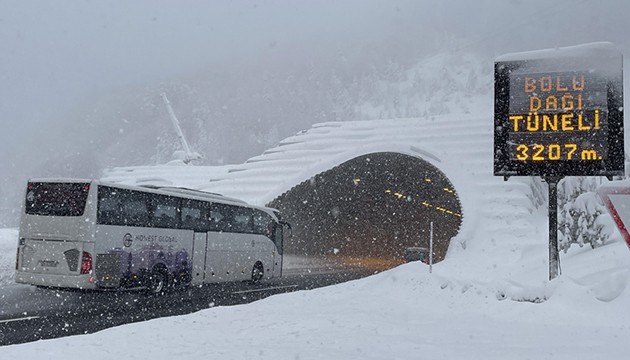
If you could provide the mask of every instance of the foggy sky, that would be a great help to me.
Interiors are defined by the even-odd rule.
[[[46,137],[50,130],[63,126],[82,126],[78,118],[75,123],[63,121],[80,109],[88,108],[100,95],[195,74],[201,69],[228,67],[232,64],[264,63],[266,55],[275,51],[274,66],[283,66],[278,57],[287,62],[348,62],[350,67],[359,65],[369,57],[393,58],[400,63],[410,65],[438,50],[441,46],[433,37],[441,32],[463,40],[464,50],[478,52],[491,59],[503,53],[578,44],[595,41],[613,41],[626,56],[630,49],[630,3],[623,0],[608,1],[486,0],[479,1],[363,0],[264,0],[256,1],[160,0],[104,1],[0,0],[0,113],[3,129],[0,133],[0,186],[28,178],[30,150],[55,149],[55,140]],[[0,198],[8,196],[0,191]]]

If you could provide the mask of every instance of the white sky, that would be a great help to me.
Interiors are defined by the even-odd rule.
[[[198,68],[215,62],[228,63],[244,56],[256,56],[256,52],[279,42],[304,41],[310,42],[312,37],[334,38],[336,32],[375,21],[371,16],[358,16],[349,6],[357,6],[358,1],[351,1],[346,5],[327,6],[320,4],[312,5],[305,1],[256,1],[232,2],[204,1],[170,1],[160,0],[126,2],[108,1],[2,1],[0,3],[0,39],[4,49],[0,58],[2,69],[0,93],[0,110],[10,118],[25,121],[30,125],[35,121],[48,121],[62,115],[54,112],[71,108],[84,96],[131,84],[158,80],[193,72]],[[360,5],[370,7],[370,14],[380,7],[372,0]],[[14,135],[6,138],[16,140]]]
[[[254,58],[261,50],[279,43],[295,42],[308,46],[323,42],[350,49],[355,44],[366,45],[387,33],[398,34],[393,38],[416,37],[420,47],[426,39],[420,39],[423,29],[435,29],[470,39],[471,47],[487,47],[489,42],[505,44],[505,40],[495,38],[502,35],[510,38],[514,45],[505,50],[515,51],[601,40],[609,40],[627,45],[625,17],[630,6],[624,1],[565,1],[541,6],[537,3],[515,0],[501,2],[488,0],[471,4],[466,1],[416,2],[408,0],[385,1],[367,0],[324,1],[288,0],[244,1],[161,0],[117,1],[84,1],[0,0],[0,41],[3,45],[0,61],[0,110],[5,121],[15,121],[10,135],[2,137],[3,147],[20,139],[13,133],[24,126],[53,121],[86,97],[118,87],[168,78],[190,73],[213,62],[227,63],[248,54]],[[541,29],[546,29],[543,36],[539,36]]]

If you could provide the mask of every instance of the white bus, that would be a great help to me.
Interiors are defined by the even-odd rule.
[[[255,282],[282,276],[283,225],[289,225],[279,221],[276,209],[252,206],[239,200],[210,193],[180,188],[137,187],[90,180],[69,179],[35,179],[28,182],[20,223],[15,282],[47,287],[90,289],[131,288],[144,287],[155,293],[162,293],[166,288],[208,283],[250,280]]]

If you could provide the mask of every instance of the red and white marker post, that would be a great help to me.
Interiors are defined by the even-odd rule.
[[[630,183],[625,186],[615,185],[617,186],[603,186],[598,189],[597,193],[602,200],[612,217],[621,234],[630,248],[630,234],[628,230],[630,227]]]

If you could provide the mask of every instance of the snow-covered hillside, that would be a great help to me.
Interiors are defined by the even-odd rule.
[[[492,106],[493,78],[493,67],[488,65],[492,63],[491,59],[483,59],[468,52],[454,50],[441,52],[435,55],[423,59],[409,69],[397,69],[394,64],[390,64],[389,76],[384,77],[374,82],[372,93],[357,106],[355,110],[359,119],[377,119],[415,117],[423,117],[448,114],[485,114]]]

